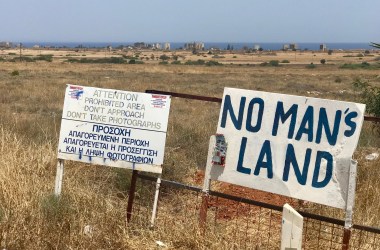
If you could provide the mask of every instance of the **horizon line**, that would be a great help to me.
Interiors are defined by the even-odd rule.
[[[307,41],[291,41],[271,42],[267,42],[263,41],[259,42],[253,41],[202,41],[198,40],[184,41],[35,41],[31,40],[33,41],[22,41],[20,42],[35,43],[135,43],[139,42],[150,43],[189,43],[193,42],[210,43],[250,43],[254,44],[263,43],[270,43],[274,44],[283,43],[322,43],[320,44],[327,43],[366,43],[370,44],[372,42],[355,41],[357,42],[325,42],[317,41],[313,42]],[[19,42],[21,41],[16,41],[14,42],[10,40],[0,40],[2,42],[9,42],[14,43]]]

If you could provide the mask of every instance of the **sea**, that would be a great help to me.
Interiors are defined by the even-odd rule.
[[[114,48],[121,46],[133,46],[134,42],[22,42],[23,47],[31,48],[36,45],[38,45],[42,47],[47,46],[55,48],[75,48],[79,47],[88,48],[103,48],[108,46],[112,46]],[[205,47],[206,51],[212,48],[217,49],[227,49],[228,45],[234,49],[234,50],[238,50],[244,48],[253,48],[256,46],[258,46],[264,50],[281,50],[284,44],[291,44],[288,42],[277,43],[257,42],[204,42]],[[341,49],[342,50],[365,50],[374,49],[370,45],[370,43],[295,43],[298,45],[298,49],[305,50],[319,50],[321,44],[325,44],[327,47],[327,49],[337,50]],[[183,48],[186,42],[170,42],[171,50],[175,50]],[[163,42],[144,42],[147,44],[159,43],[163,45]]]

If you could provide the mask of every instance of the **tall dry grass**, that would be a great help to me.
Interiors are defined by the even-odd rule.
[[[156,239],[165,242],[169,248],[182,249],[240,249],[243,243],[236,242],[228,230],[211,231],[207,238],[200,237],[197,222],[197,214],[181,216],[180,210],[193,204],[191,196],[171,192],[163,193],[158,222],[165,220],[167,225],[153,230],[148,229],[149,210],[139,216],[127,228],[124,222],[130,171],[83,164],[75,162],[66,162],[62,198],[58,200],[52,196],[54,185],[57,141],[65,87],[66,83],[144,92],[146,88],[210,96],[221,97],[225,86],[344,100],[358,101],[357,97],[350,84],[359,75],[380,85],[377,72],[362,70],[354,71],[344,71],[333,65],[313,70],[294,65],[279,68],[227,66],[222,67],[137,65],[87,65],[39,62],[35,63],[0,63],[0,247],[8,249],[156,249]],[[202,168],[206,159],[209,136],[215,133],[219,111],[219,104],[179,99],[174,98],[172,104],[168,129],[163,178],[194,184],[192,179],[198,168]],[[360,146],[356,156],[359,160],[358,184],[354,222],[380,227],[380,188],[377,180],[379,160],[369,161],[364,159],[366,154],[379,151],[380,141],[367,123],[363,129]],[[343,214],[339,211],[319,206],[310,206],[302,209],[341,218]],[[151,207],[152,198],[143,186],[137,192],[138,200]],[[20,76],[11,76],[13,70],[19,70]],[[338,76],[342,81],[336,82]]]

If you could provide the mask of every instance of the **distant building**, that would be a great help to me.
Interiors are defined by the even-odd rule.
[[[155,49],[160,50],[161,48],[161,44],[159,43],[153,43],[151,46],[152,49]]]
[[[4,42],[0,42],[0,48],[10,48],[14,45],[10,42],[7,42],[3,41]]]
[[[253,47],[254,50],[260,50],[261,46],[257,44],[256,43]]]
[[[166,42],[164,45],[164,50],[170,50],[171,49],[170,44],[171,43]]]
[[[204,43],[200,42],[194,42],[192,43],[186,43],[184,46],[185,50],[204,50]]]
[[[327,51],[327,47],[326,44],[321,44],[320,46],[320,50],[323,51]]]
[[[289,44],[284,44],[283,47],[284,52],[285,51],[290,49],[290,48]]]
[[[292,50],[298,50],[299,48],[298,49],[298,44],[294,43],[290,44],[289,45],[289,49]]]
[[[146,47],[146,44],[143,42],[137,42],[135,43],[134,44],[134,48],[141,49]]]
[[[40,47],[40,45],[34,45],[33,48],[35,49],[39,49]]]

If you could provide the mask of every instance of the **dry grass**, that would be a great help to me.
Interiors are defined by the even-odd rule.
[[[379,72],[366,70],[341,70],[338,65],[319,66],[315,69],[307,69],[302,65],[288,65],[280,67],[225,66],[217,67],[148,64],[142,65],[102,65],[70,64],[56,61],[52,63],[43,62],[33,63],[0,63],[0,177],[0,247],[8,249],[156,249],[155,240],[161,240],[174,249],[238,249],[244,246],[231,240],[233,236],[220,232],[211,233],[206,239],[199,235],[196,214],[181,217],[177,206],[190,206],[188,197],[173,193],[163,195],[160,205],[159,224],[165,218],[167,225],[151,231],[146,227],[148,215],[137,217],[129,228],[124,225],[127,192],[130,175],[129,171],[87,165],[75,162],[66,162],[62,200],[56,200],[51,196],[54,186],[57,140],[65,87],[66,83],[144,92],[145,88],[221,97],[225,86],[352,101],[359,101],[350,83],[358,76],[380,86]],[[219,104],[177,99],[173,99],[167,137],[167,144],[163,177],[167,179],[190,182],[198,168],[203,166],[206,158],[209,136],[215,133],[219,111]],[[380,140],[373,132],[370,124],[365,124],[357,156],[359,160],[358,188],[355,213],[355,223],[380,226],[380,188],[377,180],[379,175],[379,161],[365,161],[364,156],[375,151],[379,152]],[[343,217],[335,210],[314,206],[307,209],[332,216]],[[143,196],[147,193],[142,186],[137,193],[140,201],[151,205],[151,198]],[[92,235],[84,234],[85,225],[91,225]],[[19,70],[20,76],[11,76],[13,70]]]

